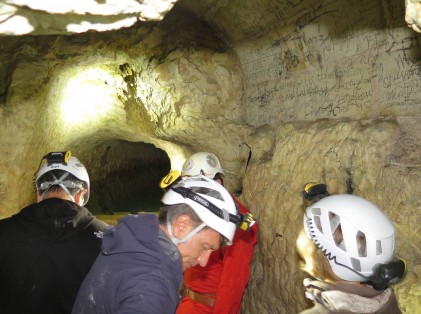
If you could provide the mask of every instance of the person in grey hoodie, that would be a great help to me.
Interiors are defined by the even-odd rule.
[[[108,227],[106,223],[99,221],[84,207],[89,197],[89,177],[85,168],[76,157],[71,157],[70,152],[52,152],[43,157],[35,178],[38,202],[25,207],[18,213],[6,219],[0,220],[0,313],[5,314],[51,314],[70,313],[80,285],[95,260],[100,250],[101,240],[96,234]]]
[[[300,312],[302,314],[347,313],[372,313],[397,314],[401,313],[397,300],[390,285],[398,281],[404,276],[406,268],[405,262],[395,256],[395,233],[393,225],[380,209],[375,205],[367,200],[353,195],[330,195],[324,189],[323,196],[314,202],[306,209],[304,216],[304,227],[297,240],[297,249],[304,261],[303,269],[315,279],[306,278],[303,283],[306,289],[305,296],[314,302],[314,307]],[[322,185],[309,186],[304,195]]]
[[[162,198],[163,205],[158,216],[151,214],[130,215],[121,219],[115,227],[104,232],[101,253],[80,288],[72,313],[77,314],[103,314],[120,313],[174,314],[180,298],[179,292],[182,282],[184,270],[197,265],[205,266],[211,253],[219,248],[223,241],[230,246],[237,226],[244,217],[238,213],[234,201],[228,191],[220,183],[201,175],[183,179],[169,188]]]

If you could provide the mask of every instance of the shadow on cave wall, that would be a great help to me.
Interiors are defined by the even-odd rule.
[[[154,212],[158,211],[161,205],[160,200],[163,194],[163,190],[159,188],[159,181],[170,171],[170,161],[168,155],[162,150],[150,144],[142,143],[133,143],[122,141],[115,141],[106,147],[106,152],[115,151],[122,152],[118,155],[111,153],[106,153],[107,156],[103,162],[116,163],[111,159],[119,157],[119,161],[127,167],[107,167],[116,170],[106,174],[104,178],[98,180],[91,178],[91,196],[87,206],[92,213],[97,214],[112,214],[118,212]],[[133,160],[133,155],[139,156],[137,160]],[[126,163],[124,158],[127,158]]]

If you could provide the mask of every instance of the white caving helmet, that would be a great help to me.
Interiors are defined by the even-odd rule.
[[[220,162],[217,157],[213,154],[208,152],[197,152],[189,157],[184,163],[181,172],[181,176],[189,176],[204,175],[210,179],[214,179],[216,174],[224,175],[224,172]]]
[[[39,169],[35,175],[35,186],[37,191],[44,191],[44,194],[52,185],[57,185],[61,187],[73,198],[67,188],[85,188],[87,191],[84,198],[83,207],[88,202],[90,191],[90,182],[88,172],[82,163],[75,157],[71,157],[70,151],[65,152],[50,152],[42,158]],[[67,173],[51,182],[44,182],[40,183],[39,180],[45,173],[56,170],[62,170]],[[65,180],[69,173],[78,179],[84,182],[84,186],[77,186],[73,180]]]
[[[328,258],[333,271],[339,278],[349,281],[366,282],[375,270],[376,266],[388,263],[394,259],[394,250],[395,242],[393,225],[380,209],[372,203],[360,197],[352,195],[333,195],[324,198],[308,207],[304,216],[304,228],[307,234]],[[338,229],[342,230],[343,240],[339,243],[333,236]],[[359,241],[366,245],[358,246]]]
[[[165,205],[186,204],[193,209],[203,222],[203,227],[208,226],[221,234],[226,240],[226,244],[231,245],[238,224],[241,220],[241,216],[237,211],[235,203],[229,192],[220,184],[213,180],[202,175],[185,178],[172,186],[163,196],[162,201]],[[191,231],[195,233],[178,242],[184,242],[200,230]]]

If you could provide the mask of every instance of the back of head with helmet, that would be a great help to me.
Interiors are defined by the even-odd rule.
[[[201,175],[186,178],[173,185],[163,196],[162,202],[167,205],[172,205],[184,203],[190,206],[203,222],[207,226],[221,234],[227,241],[227,245],[231,244],[238,224],[241,220],[241,216],[237,211],[235,203],[228,191],[220,184],[205,176]]]
[[[385,277],[402,277],[406,267],[399,262],[398,268],[379,275],[375,272],[381,265],[392,264],[394,259],[395,239],[395,233],[393,225],[378,207],[365,199],[352,195],[331,195],[318,201],[307,208],[304,217],[304,228],[307,234],[313,241],[317,247],[323,251],[324,255],[328,258],[333,271],[339,278],[349,281],[363,282],[380,280],[378,287],[383,288],[395,278],[375,278],[376,276]]]
[[[217,157],[213,154],[208,152],[197,152],[189,157],[185,162],[182,167],[181,176],[190,176],[203,175],[213,180],[218,173],[222,177],[224,173],[221,164]]]
[[[39,168],[35,175],[35,186],[37,191],[43,196],[52,186],[59,186],[68,193],[72,200],[75,200],[69,191],[69,189],[78,189],[80,190],[87,189],[82,206],[88,202],[90,190],[90,183],[89,176],[85,167],[76,157],[71,157],[70,151],[66,152],[50,152],[42,158]],[[43,179],[47,173],[52,173],[51,180],[43,180]],[[63,174],[57,177],[56,173],[61,173]]]

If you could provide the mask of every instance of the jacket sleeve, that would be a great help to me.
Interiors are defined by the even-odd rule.
[[[240,312],[242,298],[250,276],[250,265],[254,251],[254,247],[257,242],[258,226],[256,222],[249,231],[237,230],[232,245],[226,248],[223,263],[223,269],[218,286],[213,313],[214,314],[235,314]],[[243,213],[249,212],[235,197],[233,197],[237,204],[239,210]]]

